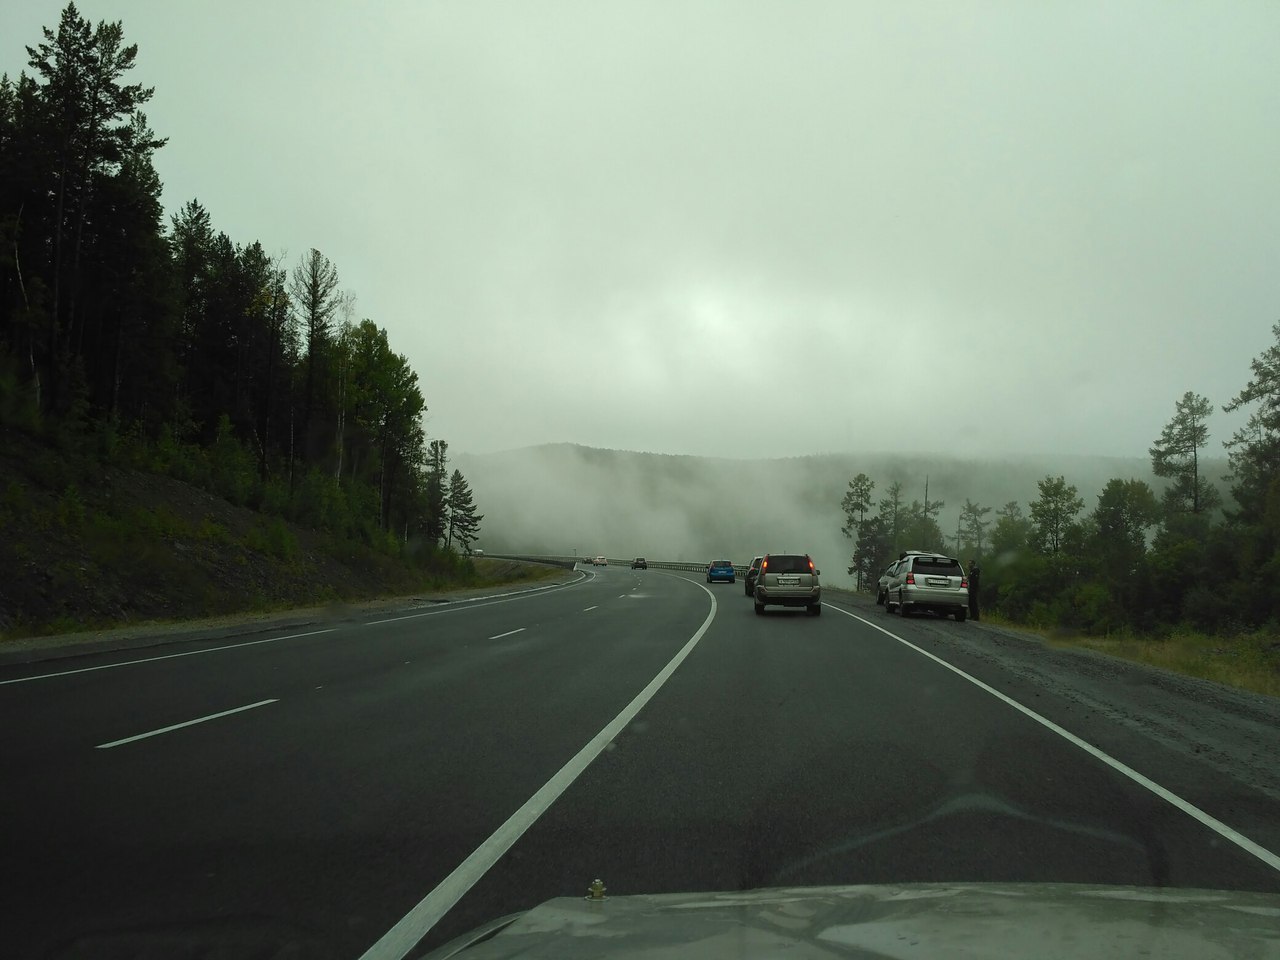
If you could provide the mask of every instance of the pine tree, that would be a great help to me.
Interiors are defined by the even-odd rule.
[[[845,515],[845,523],[841,531],[846,537],[857,540],[860,531],[870,505],[870,497],[874,488],[874,482],[864,473],[859,473],[850,483],[840,505]],[[857,590],[862,588],[864,572],[861,566],[855,557],[849,573],[855,573]]]
[[[886,487],[886,496],[879,501],[878,506],[879,515],[884,520],[891,551],[895,554],[902,549],[902,539],[906,518],[902,497],[903,491],[903,486],[901,482],[895,480]]]
[[[1009,501],[997,513],[997,519],[991,535],[991,550],[994,556],[1015,555],[1024,550],[1028,544],[1031,533],[1031,522],[1023,513],[1019,504],[1015,501]]]
[[[1232,492],[1244,515],[1251,521],[1261,518],[1266,511],[1268,498],[1280,482],[1280,415],[1280,322],[1271,327],[1276,342],[1251,362],[1253,376],[1247,385],[1223,409],[1228,412],[1255,405],[1245,425],[1226,444],[1234,483]]]
[[[960,514],[960,536],[973,554],[980,557],[983,552],[983,545],[986,538],[986,529],[990,522],[983,518],[992,511],[990,507],[982,507],[966,498]]]
[[[1199,473],[1198,452],[1208,441],[1207,419],[1213,409],[1209,399],[1188,390],[1175,405],[1175,415],[1163,430],[1161,436],[1149,450],[1153,473],[1158,477],[1174,479],[1173,483],[1164,493],[1164,502],[1168,513],[1187,512],[1198,514],[1217,505],[1219,501],[1217,491]]]
[[[447,477],[446,470],[448,459],[447,453],[448,445],[447,441],[439,439],[431,441],[428,447],[426,465],[426,538],[433,544],[438,544],[447,536],[447,508],[446,497]]]
[[[1067,484],[1063,475],[1056,478],[1048,476],[1037,484],[1041,496],[1031,506],[1032,539],[1036,546],[1043,554],[1056,555],[1062,550],[1064,544],[1077,525],[1075,518],[1084,505],[1075,486]]]
[[[467,481],[459,470],[455,469],[448,483],[448,517],[447,546],[451,547],[455,541],[464,553],[471,554],[471,544],[478,538],[479,523],[483,520],[483,515],[476,515],[472,492]]]

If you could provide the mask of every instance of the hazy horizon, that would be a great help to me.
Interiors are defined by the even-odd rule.
[[[312,246],[332,260],[360,318],[378,323],[420,376],[429,435],[476,454],[550,442],[738,458],[863,449],[998,455],[1040,450],[1142,457],[1188,389],[1210,397],[1212,450],[1245,421],[1220,410],[1245,384],[1280,312],[1274,253],[1280,246],[1280,4],[938,3],[849,4],[838,0],[415,2],[80,0],[85,18],[120,22],[139,55],[127,81],[156,87],[146,117],[167,144],[154,157],[169,215],[195,197],[235,243],[259,242],[291,267]],[[0,70],[16,78],[44,26],[56,28],[64,0],[0,5]]]
[[[847,586],[853,581],[845,572],[855,544],[839,531],[845,519],[839,505],[851,478],[863,471],[874,481],[873,503],[881,500],[890,482],[902,481],[904,503],[923,499],[926,477],[932,502],[945,502],[938,519],[945,536],[951,537],[965,499],[992,509],[986,518],[994,525],[997,510],[1013,499],[1028,515],[1030,502],[1038,496],[1037,482],[1048,475],[1066,477],[1085,502],[1083,515],[1095,508],[1097,495],[1111,478],[1144,480],[1160,491],[1167,482],[1153,476],[1148,458],[1068,454],[973,458],[895,453],[831,454],[742,460],[608,449],[555,442],[495,453],[454,455],[451,463],[467,476],[483,519],[478,547],[491,552],[540,552],[563,555],[629,557],[705,562],[719,556],[739,562],[767,549],[808,552],[820,563],[826,583]],[[1227,494],[1225,459],[1204,458],[1200,469]]]

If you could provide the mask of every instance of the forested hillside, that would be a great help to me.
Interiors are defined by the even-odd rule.
[[[1214,403],[1190,390],[1174,401],[1171,419],[1162,427],[1153,424],[1149,468],[1117,470],[1102,485],[1076,471],[1048,469],[1025,494],[1005,500],[992,492],[965,494],[963,503],[952,503],[954,526],[940,523],[942,497],[924,498],[895,478],[861,471],[850,479],[841,502],[844,534],[855,544],[848,571],[863,585],[875,585],[881,570],[905,549],[949,551],[980,568],[977,592],[984,607],[1014,621],[1100,633],[1119,631],[1158,635],[1185,628],[1224,634],[1261,627],[1274,634],[1280,612],[1280,326],[1273,326],[1274,344],[1250,362],[1251,378],[1221,409],[1249,413],[1245,424],[1224,445],[1228,454],[1225,472],[1207,447]],[[1271,659],[1280,663],[1280,645],[1271,642]]]
[[[457,546],[464,552],[477,535],[479,516],[464,476],[449,472],[448,443],[424,434],[425,398],[417,374],[376,320],[355,315],[353,292],[343,288],[338,267],[316,248],[288,258],[269,254],[270,238],[233,238],[217,227],[214,214],[192,198],[166,218],[153,158],[167,141],[148,124],[145,108],[154,91],[129,81],[140,52],[125,37],[120,23],[90,23],[69,3],[57,23],[27,49],[30,72],[0,79],[0,420],[71,455],[129,464],[203,486],[238,504],[261,510],[398,555],[414,544],[420,554]]]

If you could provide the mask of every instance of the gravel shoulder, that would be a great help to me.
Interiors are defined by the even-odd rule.
[[[921,615],[910,619],[911,639],[923,632],[940,655],[967,671],[975,663],[999,668],[1019,681],[1077,706],[1071,714],[1092,717],[1140,734],[1230,776],[1280,802],[1280,699],[1108,656],[1091,650],[1053,646],[1035,634],[973,621],[961,624]],[[828,597],[869,620],[893,630],[899,619],[885,614],[869,596],[828,589]]]

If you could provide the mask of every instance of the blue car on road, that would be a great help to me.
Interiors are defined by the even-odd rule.
[[[714,560],[707,566],[707,582],[724,581],[731,583],[736,582],[736,571],[731,561],[727,560]]]

